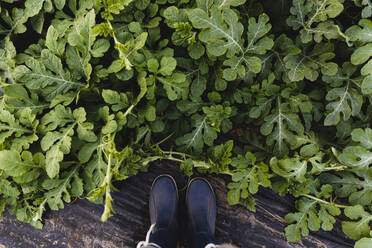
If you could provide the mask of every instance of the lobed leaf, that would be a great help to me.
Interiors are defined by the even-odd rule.
[[[259,185],[262,185],[264,187],[269,187],[271,184],[270,180],[271,174],[269,173],[269,169],[267,165],[263,163],[256,164],[256,157],[251,153],[249,152],[244,155],[246,156],[239,155],[231,161],[231,165],[237,169],[237,170],[232,177],[232,182],[227,185],[230,190],[228,193],[228,201],[230,205],[238,204],[241,200],[249,198],[249,196],[258,192]]]
[[[371,215],[365,211],[363,207],[359,205],[354,205],[356,206],[351,206],[346,208],[344,212],[347,217],[355,221],[343,221],[342,224],[342,229],[347,236],[353,239],[359,239],[363,237],[367,237],[368,236],[370,232],[370,228],[369,223],[372,219]]]
[[[361,205],[363,206],[370,205],[372,201],[372,195],[371,184],[372,182],[371,171],[370,169],[366,171],[359,171],[355,174],[348,172],[338,172],[335,174],[330,174],[328,173],[321,175],[321,181],[324,183],[330,184],[333,186],[336,196],[342,198],[348,198],[349,202],[353,205]]]

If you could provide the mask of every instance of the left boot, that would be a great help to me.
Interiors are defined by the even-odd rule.
[[[177,231],[178,225],[177,221],[178,213],[178,191],[176,181],[169,175],[161,175],[154,180],[151,190],[149,200],[149,207],[151,223],[151,226],[145,241],[140,242],[137,247],[140,248],[150,246],[148,247],[165,248],[176,248],[177,244]]]

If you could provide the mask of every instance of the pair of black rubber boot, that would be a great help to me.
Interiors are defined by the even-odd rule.
[[[151,227],[148,233],[146,240],[138,244],[138,248],[147,247],[176,248],[178,236],[178,190],[176,182],[170,175],[161,175],[154,180],[151,191],[149,201],[149,206],[151,223]],[[189,238],[191,247],[196,248],[214,247],[215,241],[214,234],[215,230],[216,208],[216,200],[215,195],[211,186],[205,179],[199,178],[195,178],[189,183],[186,195],[186,200],[189,222]]]

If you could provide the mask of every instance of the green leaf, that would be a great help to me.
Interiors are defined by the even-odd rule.
[[[362,86],[362,90],[363,94],[367,95],[371,95],[372,93],[372,69],[370,75],[368,76],[363,80]],[[372,63],[372,59],[370,63],[371,65]]]
[[[2,179],[2,183],[0,185],[0,192],[1,196],[5,198],[6,201],[15,202],[20,194],[19,190],[13,185],[8,180]],[[5,206],[3,206],[1,211],[2,213]]]
[[[1,75],[3,79],[4,82],[10,81],[11,82],[15,81],[14,80],[14,74],[16,70],[15,65],[15,63],[16,49],[9,36],[7,36],[4,40],[4,48],[0,48],[0,69],[4,71]]]
[[[372,246],[372,238],[363,238],[359,240],[355,243],[355,244],[354,248],[368,248]]]
[[[192,148],[194,149],[196,153],[201,153],[205,143],[207,146],[212,146],[214,141],[217,137],[217,131],[207,123],[207,117],[204,117],[198,114],[194,114],[191,118],[192,118],[193,127],[194,127],[193,131],[184,135],[185,136],[179,137],[176,141],[176,145],[184,147],[185,150]]]
[[[210,169],[211,172],[219,173],[228,171],[230,165],[232,161],[231,156],[232,158],[232,150],[234,146],[233,140],[228,140],[227,142],[210,148],[208,152],[210,155],[210,159],[208,164],[206,164],[202,161],[198,161],[197,164],[195,163],[194,167],[204,167]]]
[[[40,153],[34,154],[36,155],[32,156],[31,152],[25,151],[20,154],[15,151],[11,150],[4,150],[0,152],[0,169],[5,171],[6,175],[13,177],[13,180],[18,183],[28,183],[35,180],[40,176],[42,168],[46,165],[44,163],[45,161],[44,156]]]
[[[327,21],[319,23],[316,27],[312,28],[307,28],[303,30],[301,30],[301,38],[302,42],[307,43],[312,41],[313,40],[318,43],[322,42],[323,39],[327,40],[338,39],[344,39],[350,46],[349,37],[342,32],[340,26],[336,25],[333,21],[327,20]]]
[[[261,115],[265,116],[266,115],[270,112],[271,106],[272,101],[273,103],[273,99],[262,98],[258,98],[256,102],[256,104],[257,106],[252,107],[249,113],[249,115],[250,117],[255,119],[261,116]]]
[[[305,176],[307,169],[307,161],[302,161],[298,158],[300,157],[291,158],[287,158],[278,160],[275,156],[270,161],[270,166],[274,173],[287,179],[291,179],[297,181],[301,183],[305,181],[306,180]]]
[[[300,155],[303,157],[311,157],[309,161],[312,161],[312,159],[318,159],[322,160],[322,153],[318,153],[319,151],[320,146],[319,145],[319,141],[315,135],[316,134],[309,132],[311,133],[306,133],[305,135],[299,136],[296,137],[296,145],[291,147],[292,150],[301,147],[300,151]]]
[[[266,141],[269,146],[274,145],[274,154],[283,155],[288,154],[288,145],[296,145],[295,135],[300,135],[304,132],[304,128],[298,115],[288,111],[288,105],[280,103],[280,99],[278,97],[278,106],[274,109],[272,113],[268,115],[264,118],[264,123],[261,125],[260,130],[263,135],[268,136]]]
[[[13,168],[17,166],[19,165],[17,164],[22,162],[18,153],[14,151],[10,151],[4,150],[5,151],[0,151],[0,169],[6,171],[10,171],[10,172],[15,169]]]
[[[195,59],[199,59],[201,57],[205,54],[205,50],[204,46],[200,45],[202,44],[197,43],[195,44],[193,44],[188,47],[188,51],[191,58]]]
[[[239,188],[237,189],[233,189],[229,190],[228,195],[227,193],[227,197],[229,205],[235,205],[239,203],[240,199],[240,195],[241,193]]]
[[[367,19],[361,19],[358,24],[359,25],[354,25],[347,29],[347,31],[345,32],[348,37],[350,37],[350,40],[355,41],[359,41],[365,43],[372,42],[372,36],[371,38],[372,30],[372,21]]]
[[[340,120],[340,114],[343,113],[343,120],[348,120],[352,116],[358,115],[361,109],[363,101],[363,97],[353,88],[351,86],[349,82],[345,87],[339,88],[335,88],[329,91],[326,97],[326,101],[331,101],[327,104],[326,108],[329,113],[327,115],[324,121],[324,126],[336,125]]]
[[[206,47],[208,52],[215,56],[221,56],[227,52],[230,56],[234,55],[239,52],[243,53],[244,51],[242,42],[241,38],[243,31],[243,25],[238,22],[238,16],[234,11],[230,9],[226,9],[221,13],[220,9],[216,6],[212,6],[210,10],[210,16],[203,10],[198,8],[188,11],[187,14],[194,27],[203,30],[199,34],[199,39],[203,42],[207,43]]]
[[[343,151],[338,157],[339,161],[341,162],[351,167],[351,168],[360,169],[368,169],[369,165],[372,164],[372,152],[369,151],[363,147],[359,146],[347,146]]]
[[[27,173],[30,173],[30,170],[39,166],[35,164],[34,164],[32,160],[32,155],[28,153],[24,153],[24,157],[23,155],[25,161],[22,161],[20,154],[19,155],[16,151],[6,150],[2,150],[4,151],[0,151],[0,169],[5,171],[8,175],[14,177],[18,177],[22,176]],[[29,157],[29,156],[31,156],[31,161]]]
[[[269,18],[267,15],[263,14],[258,17],[257,23],[255,18],[249,18],[247,37],[248,46],[245,49],[245,53],[262,54],[264,54],[273,47],[274,43],[272,39],[264,36],[270,31],[272,26],[267,22],[269,22]]]
[[[148,60],[147,63],[147,67],[149,71],[153,73],[157,73],[159,68],[159,64],[157,60],[158,59],[152,58]]]
[[[137,55],[137,51],[143,48],[146,42],[148,37],[148,33],[147,32],[143,32],[134,39],[131,40],[126,42],[125,44],[119,43],[116,41],[115,47],[119,52],[119,56],[121,63],[119,69],[115,71],[117,72],[124,68],[124,66],[127,70],[131,70],[132,66],[133,66],[131,60]]]
[[[186,76],[182,73],[180,73],[176,72],[178,73],[173,73],[172,75],[165,78],[163,77],[157,77],[158,80],[162,83],[164,88],[166,91],[169,100],[173,101],[179,99],[186,99],[188,94],[189,88],[189,83],[186,79]]]
[[[319,1],[311,0],[293,0],[290,10],[291,15],[287,18],[287,24],[295,30],[301,29],[301,38],[302,42],[307,43],[312,41],[313,33],[316,42],[319,42],[321,38],[321,35],[325,35],[328,39],[333,38],[337,38],[337,34],[341,37],[347,39],[347,37],[341,33],[340,29],[337,25],[330,26],[330,19],[335,18],[343,12],[344,8],[343,4],[336,0],[323,0]],[[312,27],[317,23],[319,23],[316,28]]]
[[[25,83],[27,88],[33,90],[39,89],[43,89],[42,94],[48,101],[52,99],[59,94],[63,94],[71,90],[75,91],[81,88],[85,87],[85,85],[81,83],[74,81],[72,77],[70,72],[63,69],[62,63],[60,59],[56,56],[52,54],[49,50],[43,50],[41,54],[41,62],[35,59],[31,59],[27,62],[27,66],[31,69],[24,73],[20,80],[20,81]]]
[[[121,110],[128,107],[129,105],[129,100],[126,94],[125,93],[121,93],[119,94],[118,92],[111,90],[106,90],[106,89],[102,91],[102,96],[105,102],[111,105],[111,109],[116,112],[117,111]]]
[[[247,1],[245,0],[216,0],[215,3],[218,7],[218,8],[222,9],[220,8],[228,8],[232,6],[236,7],[242,5]]]
[[[370,0],[362,0],[363,5],[366,5],[362,11],[362,18],[370,18],[372,15],[372,2],[371,4]]]
[[[108,143],[99,149],[105,149],[107,153],[108,152],[106,169],[104,178],[100,185],[92,190],[89,194],[88,199],[95,202],[99,201],[104,197],[105,202],[105,206],[104,211],[101,217],[101,221],[106,221],[114,212],[112,205],[113,200],[111,196],[112,182],[113,176],[117,177],[117,180],[123,180],[129,177],[129,175],[135,175],[140,167],[138,164],[142,162],[145,164],[154,160],[153,158],[149,158],[147,162],[141,161],[140,162],[141,158],[134,153],[133,149],[127,146],[119,152],[115,149],[113,141],[113,136],[109,135],[107,138]],[[123,172],[118,170],[119,166],[122,162],[126,165],[123,169],[128,171],[123,171],[124,174],[120,174]],[[102,150],[99,150],[97,155],[99,160],[97,161],[102,161],[101,158]],[[97,171],[98,168],[94,168],[95,164],[93,164],[93,170]],[[99,166],[106,165],[103,163],[99,162]],[[99,171],[95,173],[102,174]]]
[[[56,7],[58,10],[62,10],[65,5],[66,1],[67,0],[54,0],[54,3]]]
[[[372,55],[372,43],[369,43],[369,44],[362,46],[355,50],[351,57],[351,62],[355,65],[357,65],[365,63]]]
[[[81,187],[81,180],[78,173],[80,166],[75,166],[69,171],[64,172],[59,179],[47,179],[42,182],[42,187],[47,191],[44,195],[50,208],[53,210],[57,210],[65,207],[63,201],[70,203],[72,196],[77,197],[83,193]]]
[[[110,134],[116,132],[118,129],[118,124],[116,120],[115,121],[115,116],[116,115],[108,113],[110,112],[108,106],[104,106],[98,110],[98,114],[101,120],[102,119],[105,123],[106,124],[102,127],[101,132],[104,134]]]
[[[46,37],[46,41],[45,44],[48,48],[50,50],[55,54],[61,56],[63,55],[65,49],[66,41],[67,40],[61,39],[59,41],[59,34],[57,30],[51,25],[52,26],[49,26]]]
[[[203,107],[202,109],[208,120],[208,123],[217,130],[219,131],[220,127],[222,121],[230,117],[232,110],[230,107],[224,107],[221,105],[215,105],[217,106]]]
[[[358,24],[351,27],[346,31],[347,35],[351,37],[351,40],[358,41],[366,45],[357,48],[353,53],[351,57],[351,62],[356,65],[362,64],[368,61],[368,63],[363,66],[361,70],[361,74],[365,77],[362,83],[361,90],[362,88],[362,93],[368,95],[372,93],[372,60],[369,59],[372,55],[372,43],[371,45],[372,39],[371,37],[372,33],[372,21],[364,19],[361,19]]]
[[[247,199],[250,194],[257,194],[259,185],[262,185],[263,187],[267,187],[271,186],[269,169],[267,165],[263,163],[255,164],[256,157],[252,153],[248,152],[243,156],[239,155],[233,159],[231,165],[237,169],[237,172],[234,173],[232,177],[232,182],[227,185],[230,190],[228,193],[228,200],[230,205],[234,205],[239,203],[240,199]]]
[[[57,176],[60,170],[60,166],[65,154],[69,154],[70,152],[72,141],[72,137],[75,131],[75,127],[78,126],[77,131],[79,139],[89,142],[94,142],[97,138],[93,132],[93,124],[86,122],[86,114],[83,108],[76,109],[72,112],[70,108],[65,108],[61,105],[57,105],[55,109],[51,111],[42,118],[41,123],[41,130],[46,133],[40,142],[42,150],[46,152],[46,171],[49,177],[53,178]]]
[[[171,57],[162,57],[161,61],[160,62],[160,68],[158,72],[159,73],[165,76],[170,76],[175,69],[177,65],[177,60]]]
[[[106,171],[107,169],[107,165],[105,161],[103,160],[101,152],[97,154],[99,155],[94,155],[93,158],[88,164],[86,168],[87,175],[92,178],[93,181],[95,186],[97,186],[101,185],[104,180]]]
[[[290,55],[299,55],[302,51],[302,49],[301,49],[295,45],[293,40],[289,38],[284,34],[282,34],[275,40],[275,44],[273,48],[273,50],[277,61],[273,62],[269,61],[274,57],[270,55],[269,54],[266,60],[268,61],[264,64],[269,66],[269,74],[273,70],[277,78],[278,79],[282,79],[285,83],[290,83],[291,81],[289,78],[289,71],[285,65],[284,61],[284,58]],[[272,69],[272,63],[274,63],[274,67]]]
[[[355,205],[355,206],[346,207],[344,212],[347,217],[355,221],[343,221],[342,224],[342,229],[345,234],[349,237],[356,240],[361,238],[364,237],[368,237],[370,232],[370,228],[369,223],[372,219],[372,215],[365,211],[363,207],[359,205]]]
[[[25,88],[23,86],[16,84],[12,85],[8,85],[4,90],[4,98],[3,98],[8,108],[16,110],[29,108],[31,109],[33,113],[39,113],[44,109],[48,107],[48,104],[47,104],[40,102],[39,103],[39,99],[38,95],[33,92],[29,95]]]
[[[271,24],[269,24],[269,17],[263,13],[259,17],[257,21],[253,17],[249,19],[249,23],[247,37],[247,47],[245,48],[241,57],[234,56],[229,59],[225,60],[223,64],[229,68],[224,69],[223,74],[224,79],[230,81],[235,80],[237,76],[243,78],[246,73],[243,64],[253,73],[259,73],[261,70],[261,59],[257,57],[251,55],[260,55],[264,54],[273,47],[274,43],[272,39],[266,36],[271,29]]]
[[[198,98],[205,92],[207,84],[207,80],[205,76],[201,74],[199,70],[198,70],[193,72],[195,72],[195,76],[192,81],[192,79],[190,79],[191,83],[190,90],[191,96],[189,97],[193,100],[195,100]],[[190,76],[190,73],[188,73],[187,76]]]
[[[105,7],[102,13],[101,14],[103,18],[108,20],[112,20],[113,18],[112,14],[119,14],[121,10],[122,10],[134,0],[99,0],[95,1],[95,3],[99,8]]]
[[[36,15],[40,12],[45,0],[26,0],[25,3],[25,14],[27,17],[31,17]]]
[[[356,128],[358,129],[355,129],[351,132],[352,140],[356,142],[358,142],[364,147],[368,149],[371,149],[372,147],[372,129],[368,128],[367,128],[364,130],[360,128]]]
[[[318,201],[315,199],[303,197],[296,201],[296,207],[299,212],[294,213],[290,213],[285,216],[285,220],[290,224],[285,229],[286,237],[289,242],[295,242],[300,240],[301,236],[307,236],[309,233],[309,229],[312,231],[317,231],[321,228],[324,230],[332,230],[333,225],[337,220],[333,217],[341,214],[340,209],[332,203]],[[332,188],[328,185],[323,185],[320,192],[313,191],[317,197],[322,197],[329,198]]]
[[[146,109],[145,113],[145,117],[147,121],[151,121],[149,122],[155,121],[156,117],[156,108],[153,106],[148,106]]]
[[[19,112],[20,116],[15,116],[8,111],[0,107],[0,143],[4,143],[7,140],[9,140],[12,148],[18,151],[22,150],[22,148],[28,149],[30,144],[37,140],[39,138],[34,134],[34,130],[35,130],[39,122],[35,119],[35,115],[32,114],[30,109],[24,109],[23,111]],[[19,118],[22,117],[22,119]]]
[[[295,82],[307,79],[311,81],[315,81],[319,76],[320,71],[323,75],[327,75],[331,76],[336,74],[338,69],[337,63],[331,62],[328,61],[335,57],[335,55],[333,52],[335,46],[331,43],[319,43],[314,46],[313,50],[307,54],[302,53],[298,52],[295,54],[290,54],[284,57],[283,61],[288,72],[288,77],[290,81],[295,81]]]
[[[11,14],[9,14],[8,10],[4,9],[1,14],[1,16],[4,21],[9,27],[9,29],[5,29],[0,26],[2,33],[5,34],[9,35],[13,33],[15,34],[19,34],[23,33],[28,29],[25,25],[28,19],[28,16],[24,14],[26,10],[17,8],[13,8],[11,12]]]
[[[105,39],[96,40],[96,36],[93,32],[93,27],[96,25],[95,20],[96,16],[94,10],[90,10],[85,16],[81,15],[77,17],[74,23],[72,31],[68,34],[68,43],[78,51],[71,50],[70,54],[70,60],[76,59],[79,62],[75,63],[84,74],[83,75],[89,82],[92,71],[92,66],[90,63],[92,56],[98,58],[104,56],[105,52],[109,49],[110,45],[109,41]],[[71,66],[69,67],[72,69],[76,69]]]
[[[358,171],[356,174],[348,172],[338,172],[334,174],[330,174],[328,173],[321,175],[321,181],[332,185],[334,189],[336,196],[342,198],[348,198],[349,202],[353,205],[358,205],[367,206],[372,203],[372,170],[370,169],[364,171]]]

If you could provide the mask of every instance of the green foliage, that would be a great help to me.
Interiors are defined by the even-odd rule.
[[[331,43],[326,44],[320,43],[321,44],[316,44],[312,50],[306,54],[298,50],[296,54],[291,54],[284,57],[283,61],[285,64],[288,71],[289,80],[294,81],[301,81],[305,79],[305,78],[310,81],[314,81],[317,80],[320,72],[324,75],[331,76],[337,74],[337,63],[327,61],[335,57],[333,44]]]
[[[328,113],[324,121],[325,126],[335,125],[339,123],[341,118],[341,112],[344,121],[349,120],[351,116],[355,116],[359,114],[363,104],[363,98],[360,92],[360,82],[356,79],[350,79],[350,76],[354,73],[355,69],[351,64],[345,63],[342,69],[339,68],[339,70],[336,75],[332,76],[324,76],[323,79],[325,82],[329,83],[332,88],[333,89],[329,90],[326,96],[326,100],[329,102],[326,106]],[[359,89],[356,88],[359,86]]]
[[[358,239],[362,237],[367,237],[370,233],[370,228],[369,223],[372,219],[372,217],[369,213],[365,211],[363,207],[359,205],[355,205],[355,206],[346,207],[344,212],[346,216],[352,220],[356,220],[354,222],[350,221],[343,221],[342,225],[342,229],[347,236],[354,239]]]
[[[362,83],[361,87],[362,93],[367,95],[372,93],[372,59],[369,58],[372,57],[372,38],[370,37],[372,33],[372,21],[365,19],[361,19],[358,24],[351,27],[347,30],[347,34],[350,36],[352,41],[360,42],[363,45],[357,48],[351,56],[351,63],[355,65],[359,65],[363,64],[367,62],[361,69],[361,75],[365,77]]]
[[[232,182],[228,186],[230,190],[228,193],[228,198],[229,204],[233,205],[237,204],[241,201],[250,202],[251,195],[256,194],[260,184],[264,187],[269,187],[271,183],[270,180],[271,175],[268,171],[268,166],[262,162],[256,165],[256,158],[253,153],[247,152],[245,156],[239,155],[232,160],[231,165],[235,170],[232,176]],[[254,209],[254,203],[247,207]]]
[[[339,172],[335,175],[326,173],[321,176],[322,180],[327,182],[333,186],[336,196],[342,198],[347,198],[350,204],[357,205],[357,204],[365,206],[371,204],[372,200],[372,192],[370,188],[372,181],[371,174],[371,170],[366,171],[359,171],[355,174],[348,172]]]
[[[340,207],[336,204],[322,200],[319,200],[319,198],[325,199],[329,199],[331,197],[332,187],[329,185],[325,184],[321,186],[320,191],[317,190],[318,186],[318,181],[316,181],[309,186],[308,187],[310,192],[317,197],[306,195],[295,202],[298,212],[294,213],[290,213],[285,216],[286,220],[290,225],[285,228],[286,237],[288,241],[294,242],[300,240],[301,236],[306,236],[309,234],[309,230],[313,231],[317,231],[321,228],[324,230],[328,231],[333,229],[333,225],[336,221],[335,217],[341,214]]]
[[[196,173],[222,174],[231,179],[227,197],[230,204],[241,204],[255,212],[255,195],[261,187],[267,187],[282,195],[290,195],[296,199],[296,211],[287,214],[285,233],[288,241],[298,241],[312,231],[332,229],[339,215],[343,215],[342,225],[344,233],[357,241],[355,247],[369,247],[372,194],[372,29],[370,0],[285,0],[281,1],[257,0],[138,1],[128,0],[28,0],[24,1],[9,0],[0,2],[0,213],[7,210],[21,220],[41,229],[44,215],[49,209],[57,210],[77,198],[86,198],[95,203],[105,204],[101,220],[106,220],[116,212],[112,193],[115,189],[115,183],[147,170],[152,161],[163,159],[174,161],[188,177]]]
[[[364,18],[368,18],[372,16],[372,2],[369,0],[354,0],[355,4],[359,7],[363,7],[361,14],[361,17]]]
[[[372,244],[372,239],[370,238],[363,238],[358,241],[356,243],[354,247],[357,248],[367,248],[371,246]]]
[[[343,35],[338,25],[335,25],[333,19],[342,13],[344,7],[341,1],[337,0],[292,0],[292,6],[290,10],[291,14],[287,20],[287,24],[295,30],[300,29],[300,37],[302,42],[306,43],[310,42],[314,39],[315,42],[319,42],[324,38],[329,40],[333,39],[342,38],[347,39],[346,35]]]

